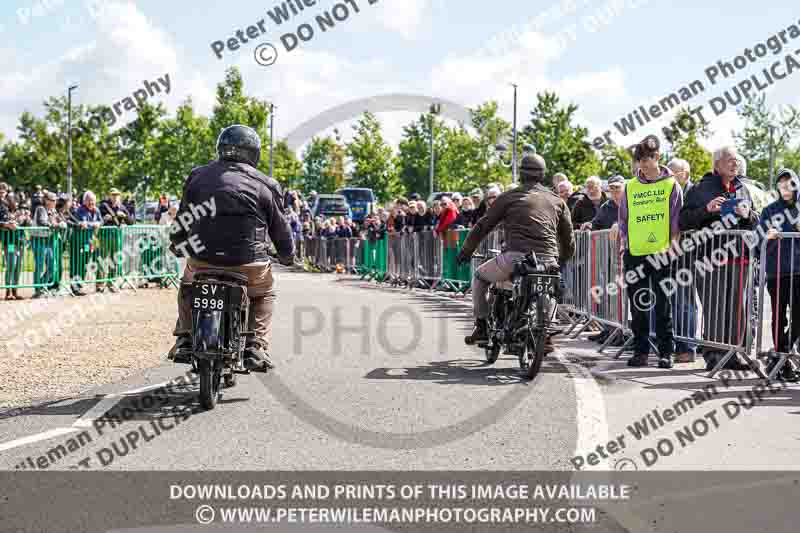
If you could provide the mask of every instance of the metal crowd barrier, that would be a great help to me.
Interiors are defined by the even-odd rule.
[[[700,346],[707,351],[716,351],[724,353],[708,376],[713,377],[732,358],[739,354],[761,375],[765,377],[753,357],[753,334],[758,320],[754,284],[754,266],[757,261],[756,249],[750,246],[755,234],[748,231],[731,230],[714,234],[707,232],[688,232],[681,235],[679,243],[683,243],[680,253],[668,253],[648,259],[654,267],[669,269],[669,276],[661,287],[650,286],[653,291],[665,290],[671,300],[674,336],[676,343],[684,343],[688,352]],[[611,240],[609,231],[592,231],[585,260],[576,256],[577,268],[586,260],[588,275],[588,291],[592,293],[589,319],[615,329],[612,335],[631,334],[629,326],[630,314],[624,279],[626,274],[620,259],[617,242]],[[579,296],[584,277],[580,272],[573,280]],[[655,313],[651,311],[650,329],[651,345],[655,334]],[[620,358],[632,341],[631,337],[615,355]],[[583,249],[578,236],[578,253]],[[603,348],[613,341],[609,337]],[[620,283],[610,282],[616,279],[620,279]],[[765,301],[763,296],[757,300]]]
[[[756,233],[747,231],[727,231],[713,234],[706,231],[681,234],[682,251],[653,259],[652,265],[670,269],[670,275],[662,287],[651,287],[655,290],[665,290],[671,297],[675,342],[684,343],[689,351],[697,347],[723,354],[710,374],[711,378],[736,354],[742,356],[760,376],[772,379],[791,357],[797,357],[796,338],[790,343],[777,334],[784,326],[800,335],[800,272],[794,271],[794,262],[783,262],[777,274],[767,275],[765,261],[760,262],[759,283],[755,284],[759,248],[752,246]],[[573,323],[570,333],[580,325],[576,335],[594,323],[612,329],[603,349],[620,335],[630,335],[630,306],[627,296],[624,267],[618,249],[618,242],[610,231],[576,231],[576,255],[562,266],[564,288],[561,306]],[[436,238],[431,232],[393,234],[376,241],[356,240],[358,246],[347,245],[347,264],[353,264],[356,272],[366,273],[373,279],[417,287],[463,292],[469,290],[471,276],[482,260],[458,269],[454,260],[468,232],[457,230]],[[779,300],[796,314],[775,322],[770,337],[776,346],[773,350],[779,359],[767,377],[753,356],[766,350],[766,337],[758,326],[763,322],[766,312],[779,306],[773,298]],[[783,240],[765,242],[761,245],[760,256],[800,253],[800,234],[782,234]],[[495,230],[478,248],[477,253],[488,258],[501,250],[502,230]],[[326,246],[325,240],[306,242],[306,251]],[[619,358],[630,343],[630,339],[616,354]],[[769,290],[788,299],[768,297]],[[656,335],[651,323],[651,337]]]
[[[796,267],[796,263],[800,262],[800,233],[779,233],[779,238],[772,240],[764,239],[760,246],[759,255],[760,260],[758,301],[762,303],[758,308],[757,322],[759,326],[768,322],[764,320],[766,312],[770,315],[769,336],[764,335],[764,327],[758,327],[756,338],[756,354],[770,355],[776,360],[768,374],[768,379],[772,381],[792,358],[796,364],[800,363],[800,354],[798,354],[798,340],[800,340],[800,267]],[[768,262],[775,266],[768,271]],[[769,338],[772,348],[767,348]]]

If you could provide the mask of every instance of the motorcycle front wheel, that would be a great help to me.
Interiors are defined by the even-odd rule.
[[[221,376],[221,372],[217,365],[213,364],[210,360],[203,359],[198,361],[198,370],[200,377],[200,402],[203,408],[207,410],[211,410],[215,408],[219,393],[219,388]]]

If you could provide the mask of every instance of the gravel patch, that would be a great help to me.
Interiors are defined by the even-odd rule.
[[[174,339],[172,333],[176,316],[176,289],[145,289],[135,292],[127,290],[115,294],[90,292],[84,297],[60,297],[12,302],[0,301],[0,375],[0,410],[23,407],[69,396],[79,395],[99,385],[117,382],[137,372],[163,363]]]

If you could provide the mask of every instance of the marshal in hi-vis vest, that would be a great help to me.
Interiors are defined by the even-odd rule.
[[[670,197],[676,180],[670,177],[653,183],[643,184],[636,178],[628,180],[626,184],[627,207],[628,213],[628,240],[630,253],[634,256],[643,256],[666,252],[670,245]]]

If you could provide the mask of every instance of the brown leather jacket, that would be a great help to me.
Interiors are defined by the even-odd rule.
[[[523,184],[518,187],[505,192],[499,196],[492,206],[471,230],[462,248],[464,253],[471,255],[486,235],[502,222],[505,230],[505,250],[526,253],[532,250],[539,256],[557,257],[561,264],[575,254],[575,242],[570,212],[564,201],[551,190],[539,184]]]

